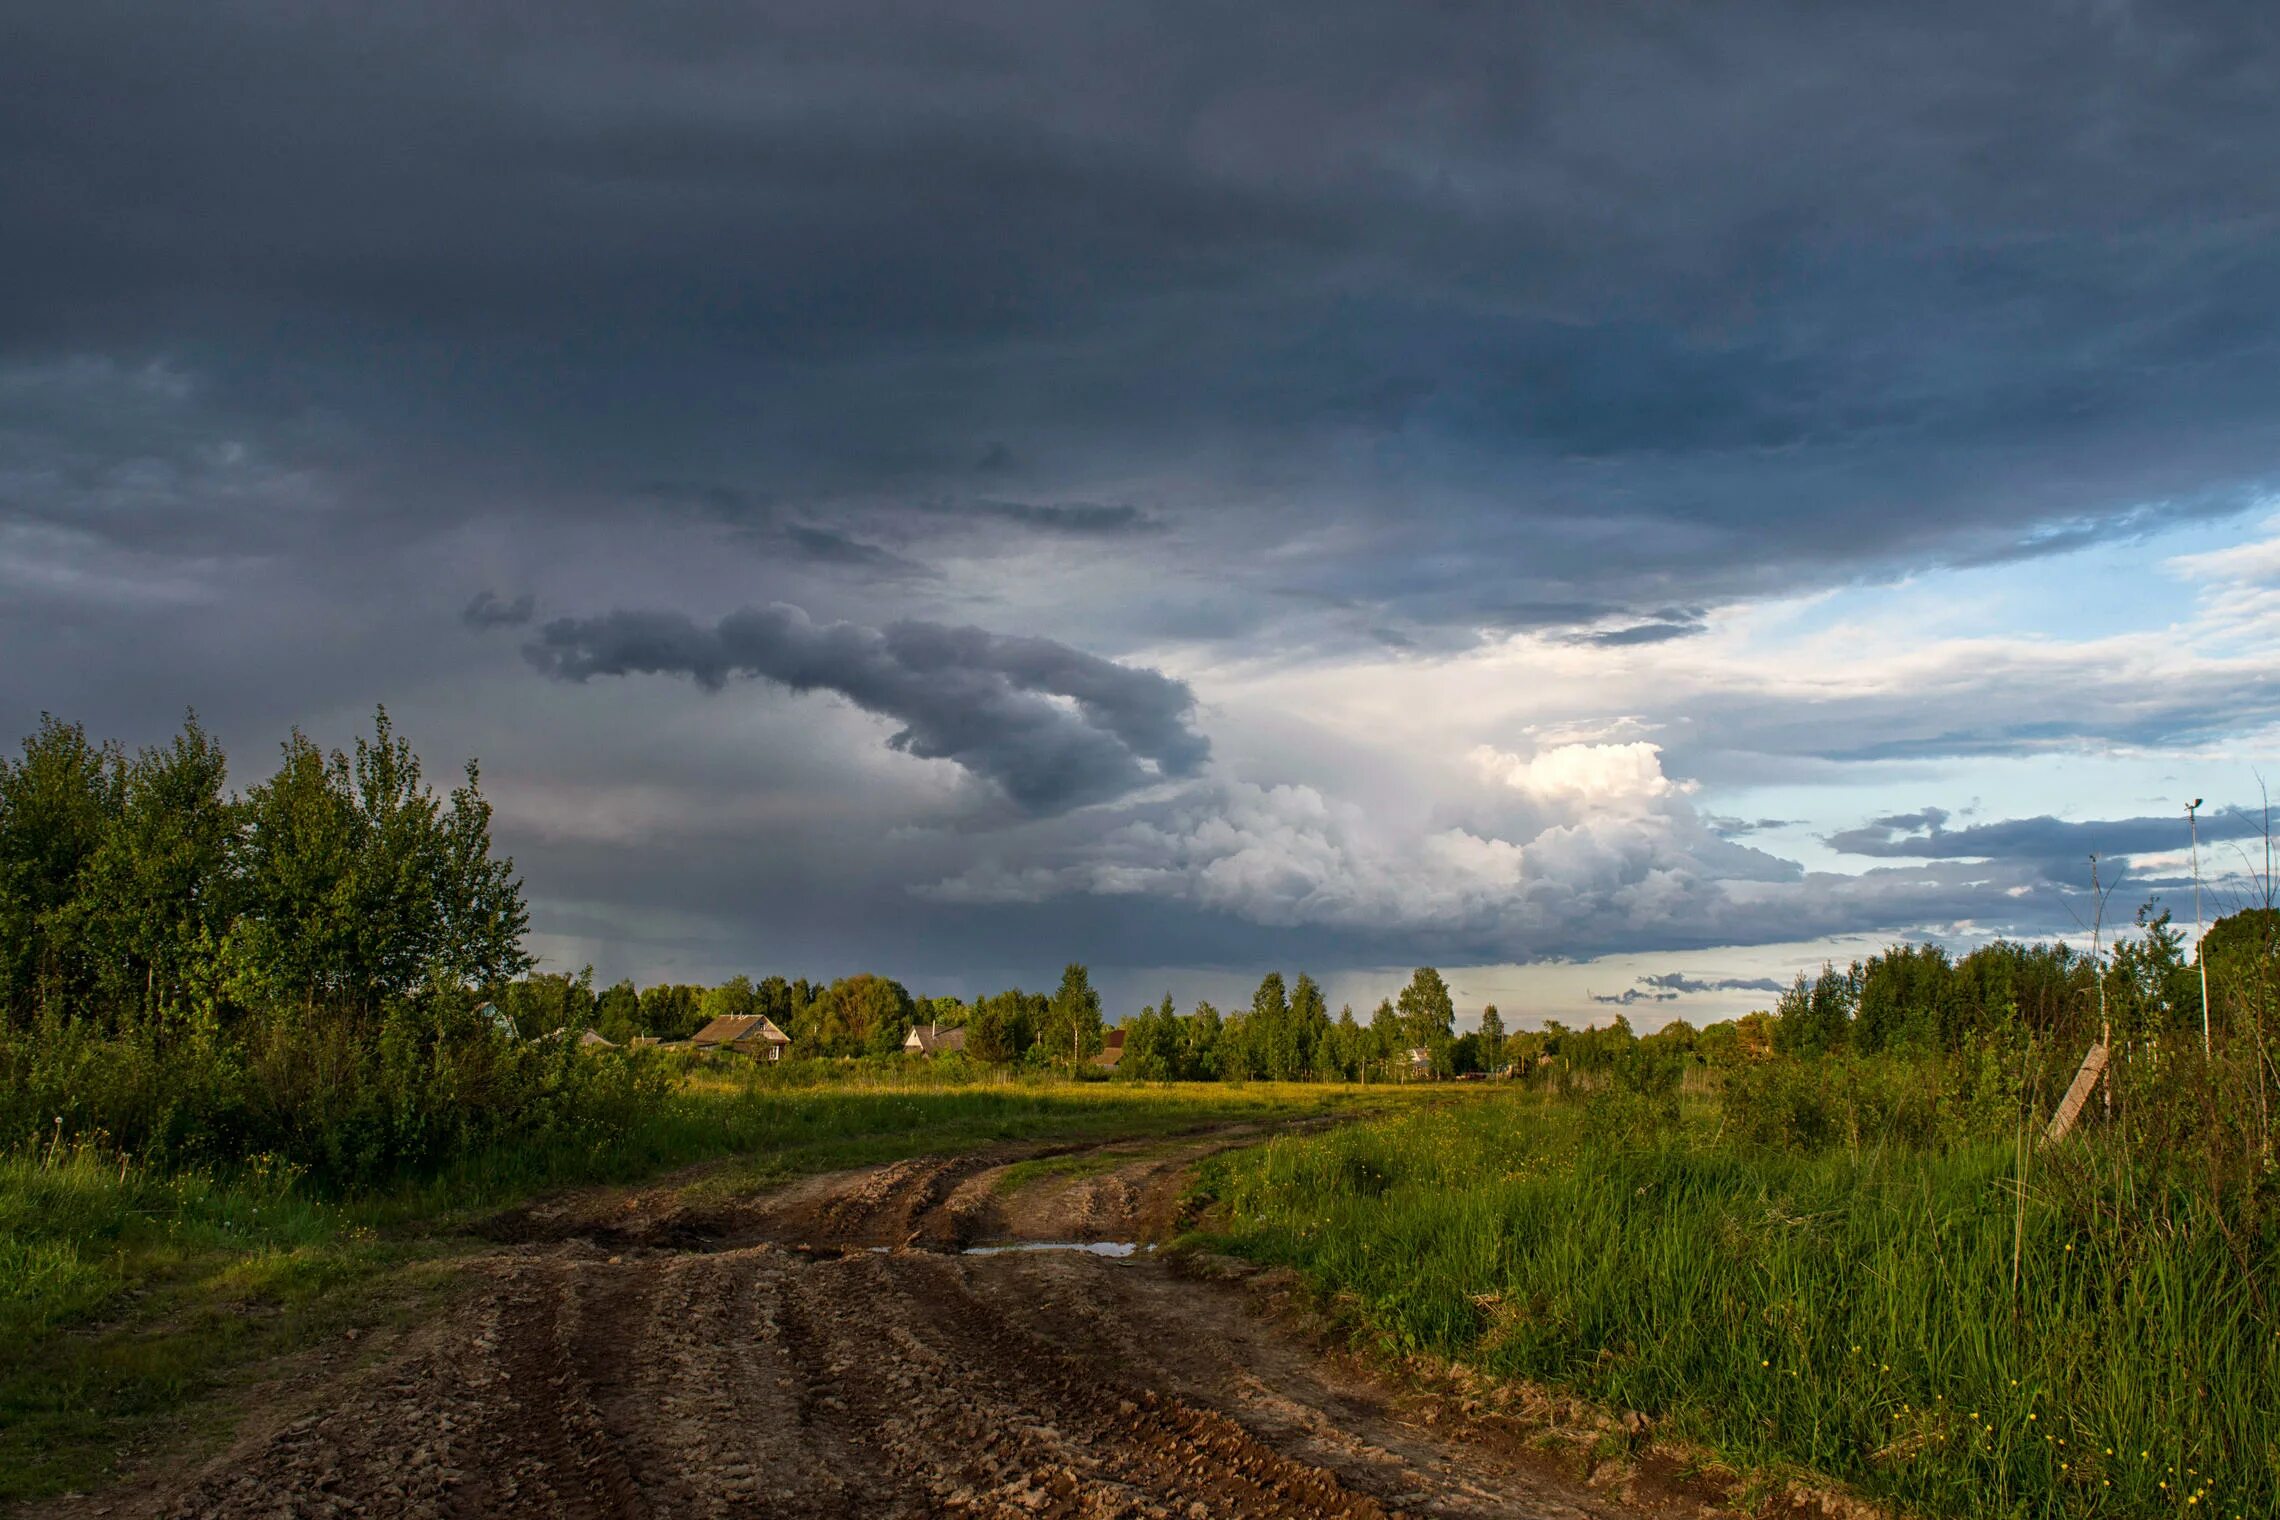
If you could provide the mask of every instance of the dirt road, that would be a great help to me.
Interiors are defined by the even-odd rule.
[[[296,1410],[248,1423],[231,1450],[203,1465],[56,1508],[70,1515],[763,1516],[1631,1516],[1703,1512],[1674,1498],[1629,1503],[1566,1478],[1484,1424],[1467,1436],[1413,1395],[1393,1395],[1321,1356],[1260,1309],[1261,1290],[1185,1274],[1143,1252],[1120,1258],[1067,1249],[977,1250],[991,1243],[1140,1240],[1168,1226],[1185,1167],[1242,1136],[1220,1133],[1170,1145],[1011,1149],[841,1173],[724,1204],[691,1205],[673,1190],[579,1199],[498,1220],[499,1249],[476,1262],[481,1290],[372,1364],[304,1389]]]

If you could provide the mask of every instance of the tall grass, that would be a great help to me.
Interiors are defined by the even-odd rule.
[[[2030,1164],[2021,1214],[2018,1148],[1997,1143],[1798,1152],[1739,1148],[1692,1123],[1631,1144],[1593,1133],[1582,1111],[1551,1098],[1518,1095],[1275,1143],[1219,1162],[1210,1178],[1226,1247],[1297,1268],[1389,1350],[1454,1358],[1498,1376],[1547,1382],[1657,1417],[1742,1466],[1797,1465],[1927,1512],[1970,1516],[2270,1515],[2280,1484],[2280,1330],[2270,1252],[2244,1263],[2223,1231],[2180,1198],[2161,1231],[2128,1228],[2047,1188]],[[2097,1177],[2094,1152],[2062,1188]]]

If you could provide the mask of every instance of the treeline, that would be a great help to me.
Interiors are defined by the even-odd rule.
[[[475,765],[443,796],[426,784],[418,758],[382,712],[351,752],[323,751],[297,731],[285,740],[276,771],[239,794],[227,790],[227,758],[192,715],[172,742],[131,754],[50,717],[0,769],[0,1141],[91,1139],[154,1161],[240,1161],[261,1155],[342,1184],[423,1169],[487,1144],[603,1134],[626,1123],[659,1082],[628,1064],[581,1062],[559,1044],[501,1041],[477,1011],[487,989],[504,988],[528,969],[525,902],[510,861],[495,856]]]
[[[1080,1066],[1103,1050],[1107,1032],[1102,1003],[1085,965],[1072,962],[1051,994],[1014,988],[972,1000],[914,995],[897,982],[868,972],[825,983],[772,975],[756,981],[743,974],[715,986],[618,983],[596,993],[590,974],[543,973],[522,979],[501,992],[499,1003],[524,1038],[589,1028],[621,1045],[637,1038],[681,1041],[717,1017],[765,1014],[792,1038],[792,1059],[882,1057],[900,1050],[912,1028],[965,1029],[964,1059],[981,1065],[1037,1071]],[[1332,1018],[1320,985],[1303,973],[1289,984],[1278,971],[1263,978],[1248,1007],[1223,1012],[1206,1000],[1181,1016],[1170,997],[1125,1019],[1118,1075],[1153,1080],[1358,1080],[1397,1072],[1447,1075],[1493,1070],[1501,1061],[1503,1030],[1495,1008],[1487,1009],[1483,1031],[1457,1036],[1450,992],[1437,970],[1421,967],[1397,998],[1383,1001],[1364,1025],[1348,1005]]]

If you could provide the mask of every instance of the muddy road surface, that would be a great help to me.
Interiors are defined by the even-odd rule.
[[[475,1260],[476,1291],[357,1369],[311,1380],[245,1421],[232,1448],[190,1469],[151,1474],[46,1513],[154,1516],[1306,1516],[1628,1516],[1706,1513],[1678,1497],[1594,1489],[1431,1395],[1392,1392],[1316,1349],[1265,1307],[1273,1292],[1137,1252],[1115,1257],[1049,1243],[1143,1243],[1171,1226],[1185,1170],[1200,1156],[1253,1137],[1222,1131],[1173,1143],[1015,1148],[818,1177],[749,1198],[693,1204],[672,1189],[576,1198],[495,1221],[496,1248]]]

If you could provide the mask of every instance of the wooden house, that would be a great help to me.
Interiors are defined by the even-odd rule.
[[[696,1050],[729,1050],[771,1063],[781,1060],[791,1045],[791,1039],[766,1016],[757,1014],[741,1016],[725,1015],[712,1020],[690,1038],[689,1045]]]

